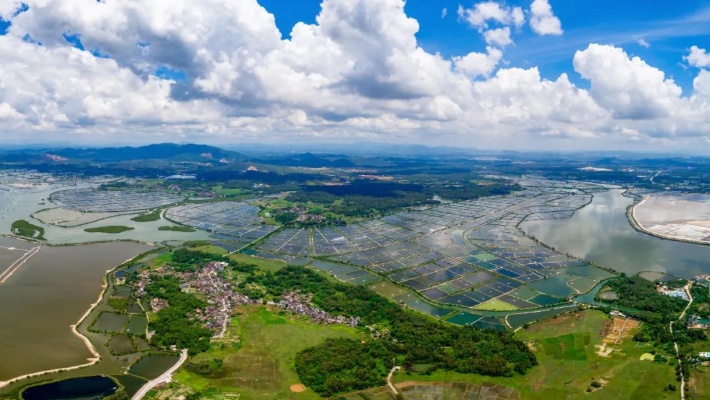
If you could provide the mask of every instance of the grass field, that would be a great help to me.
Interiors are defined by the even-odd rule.
[[[597,356],[595,346],[600,344],[608,317],[600,311],[588,310],[550,319],[518,331],[515,335],[531,345],[540,364],[532,369],[524,376],[517,375],[511,378],[477,376],[437,371],[430,376],[397,374],[396,382],[412,380],[434,382],[438,381],[479,383],[490,382],[513,388],[520,392],[522,399],[540,400],[561,399],[679,399],[679,392],[667,392],[663,390],[669,383],[677,384],[673,365],[640,361],[640,356],[652,349],[638,347],[629,339],[608,357]],[[588,393],[591,382],[605,380],[604,387]]]
[[[168,263],[172,261],[172,252],[165,252],[150,260],[149,262],[151,269],[155,269]]]
[[[99,233],[116,234],[136,229],[135,228],[126,226],[101,226],[103,227],[88,228],[83,230],[90,233]]]
[[[385,297],[392,299],[398,296],[402,296],[411,292],[403,288],[386,281],[381,281],[383,282],[376,283],[367,287],[375,292]]]
[[[492,299],[476,306],[474,309],[482,310],[497,311],[508,311],[517,310],[518,308],[508,303],[502,301],[498,299]]]
[[[151,222],[159,220],[161,217],[161,210],[157,210],[151,213],[139,215],[135,217],[131,218],[131,221],[138,222]]]
[[[212,245],[204,245],[206,246],[202,246],[191,248],[190,250],[220,255],[227,255],[228,251],[224,248]]]
[[[360,338],[356,330],[342,325],[318,325],[286,315],[275,314],[262,307],[250,306],[242,315],[238,316],[230,329],[238,331],[243,343],[241,349],[230,346],[213,346],[210,351],[195,356],[192,361],[199,362],[221,359],[226,371],[222,377],[209,379],[183,368],[174,377],[175,381],[202,392],[201,398],[214,399],[224,398],[222,394],[229,393],[240,394],[242,399],[319,399],[318,395],[309,390],[302,393],[291,393],[290,385],[300,383],[294,367],[295,355],[301,350],[319,344],[327,338],[339,337]]]
[[[232,260],[237,262],[257,265],[257,267],[265,271],[269,271],[274,272],[286,266],[286,263],[278,260],[271,260],[263,258],[248,255],[244,254],[232,254],[228,257]]]

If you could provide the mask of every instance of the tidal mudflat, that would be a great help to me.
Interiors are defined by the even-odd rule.
[[[661,193],[650,195],[634,207],[633,216],[641,229],[650,233],[664,238],[710,244],[710,195],[697,194]]]

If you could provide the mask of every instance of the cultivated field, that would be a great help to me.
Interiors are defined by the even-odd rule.
[[[540,364],[523,376],[517,375],[511,378],[494,378],[452,373],[436,372],[429,376],[400,373],[394,376],[397,382],[404,382],[409,380],[439,382],[495,383],[516,390],[522,399],[540,400],[559,399],[678,399],[679,393],[662,390],[670,383],[676,384],[674,370],[671,365],[642,361],[638,358],[650,348],[637,347],[633,341],[628,340],[621,344],[607,357],[596,355],[596,346],[600,346],[610,320],[603,312],[587,310],[553,318],[518,331],[516,335],[533,349]],[[600,383],[602,388],[590,390],[592,381]]]
[[[291,391],[291,386],[300,383],[294,368],[295,355],[303,349],[317,345],[327,338],[341,337],[358,338],[358,333],[355,329],[339,325],[319,325],[286,315],[279,315],[258,306],[250,306],[242,310],[242,314],[234,318],[230,332],[241,339],[241,346],[228,346],[214,345],[209,352],[197,355],[191,361],[195,363],[208,362],[216,357],[223,360],[224,372],[214,377],[206,377],[190,371],[184,366],[175,377],[175,381],[203,393],[203,398],[225,399],[225,393],[240,394],[242,399],[316,399],[321,397],[309,390],[297,393]]]

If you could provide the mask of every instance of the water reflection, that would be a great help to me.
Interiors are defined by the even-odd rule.
[[[649,270],[665,272],[684,277],[690,277],[703,273],[710,273],[710,246],[697,245],[660,239],[637,231],[630,225],[626,217],[626,208],[634,202],[630,199],[622,196],[622,190],[615,189],[604,193],[596,193],[591,204],[576,212],[572,218],[560,220],[534,221],[526,222],[521,225],[524,231],[560,251],[590,260],[602,266],[630,274]]]

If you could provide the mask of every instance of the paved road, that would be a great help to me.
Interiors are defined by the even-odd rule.
[[[174,372],[186,361],[188,354],[188,349],[183,350],[179,359],[175,365],[174,365],[159,377],[150,381],[143,386],[132,398],[132,400],[139,400],[143,398],[147,393],[149,391],[159,384],[168,381],[171,377]]]
[[[389,388],[393,393],[395,397],[399,394],[396,388],[392,383],[391,380],[393,375],[399,368],[398,366],[394,366],[389,373],[387,379],[387,384]]]
[[[693,301],[692,294],[691,296],[690,288],[692,284],[690,282],[683,288],[689,298],[689,303],[683,311],[678,320],[682,320]],[[681,384],[680,390],[681,400],[685,400],[685,392],[684,394],[685,386],[685,382],[684,375],[681,368],[680,372]],[[678,361],[680,367],[682,364],[682,360],[680,356],[678,346],[676,342],[674,342],[674,347]],[[673,332],[673,320],[669,324],[669,328],[671,335]]]

